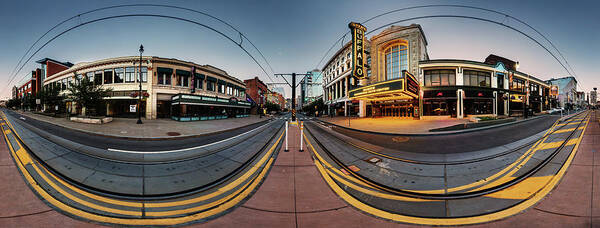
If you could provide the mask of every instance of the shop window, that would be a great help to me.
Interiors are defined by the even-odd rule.
[[[103,81],[103,76],[102,78],[103,72],[104,71],[96,71],[94,77],[94,83],[97,85],[101,85]]]
[[[171,74],[165,73],[159,73],[158,76],[158,81],[157,83],[161,85],[171,85]]]
[[[128,67],[126,68],[125,69],[125,82],[134,82],[135,78],[134,73],[135,75],[135,68],[133,67]]]
[[[114,83],[123,83],[124,81],[124,69],[122,68],[115,68],[114,71]]]
[[[104,72],[104,84],[112,84],[113,80],[113,73],[112,69],[106,69]]]
[[[455,71],[453,70],[425,70],[424,73],[424,80],[425,86],[448,86],[455,85]]]
[[[470,70],[463,70],[464,85],[471,86],[491,87],[491,75],[489,72]]]
[[[399,44],[395,45],[392,45],[384,50],[385,55],[385,63],[386,69],[385,73],[386,77],[386,80],[396,79],[402,77],[401,72],[408,69],[407,45],[403,44]]]

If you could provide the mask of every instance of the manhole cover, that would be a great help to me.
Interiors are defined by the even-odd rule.
[[[398,137],[394,137],[391,139],[395,142],[405,142],[409,141],[409,137],[401,136],[396,136]]]
[[[182,135],[180,133],[176,132],[167,132],[167,135],[170,136],[177,136]]]

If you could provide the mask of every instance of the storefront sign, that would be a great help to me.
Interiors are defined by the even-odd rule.
[[[192,66],[191,73],[191,82],[190,89],[191,93],[194,93],[195,91],[196,80],[195,71],[195,66]]]
[[[524,95],[518,95],[515,94],[511,95],[511,102],[523,102]]]
[[[365,77],[365,68],[364,70],[365,58],[366,58],[365,53],[364,35],[366,31],[366,27],[358,23],[352,22],[348,25],[351,30],[352,38],[352,75],[357,78],[361,79]]]
[[[551,85],[550,90],[550,95],[553,96],[558,96],[559,92],[559,87],[556,85]]]
[[[383,93],[393,91],[403,91],[404,89],[404,80],[402,79],[397,79],[399,80],[395,80],[388,82],[381,83],[363,87],[349,91],[349,94],[350,98],[361,97],[362,97],[379,93]]]
[[[414,94],[412,95],[418,96],[420,88],[420,87],[417,81],[414,76],[407,71],[403,71],[406,81],[406,91],[412,93]]]
[[[136,113],[136,105],[130,105],[129,109],[130,107],[130,112],[134,113],[135,111]]]

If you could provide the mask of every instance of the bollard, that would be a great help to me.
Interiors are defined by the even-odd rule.
[[[288,149],[288,121],[286,121],[285,126],[285,147],[284,151],[286,152],[290,151]]]
[[[303,134],[302,136],[303,130],[303,122],[300,122],[300,147],[299,151],[302,152],[303,152]]]

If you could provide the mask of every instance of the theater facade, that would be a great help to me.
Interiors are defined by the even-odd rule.
[[[97,110],[100,114],[117,117],[135,117],[138,109],[142,111],[142,115],[148,119],[169,118],[180,121],[204,120],[242,117],[249,116],[250,103],[246,101],[245,84],[240,80],[230,75],[225,71],[210,65],[201,65],[181,60],[151,56],[142,57],[141,69],[139,56],[130,56],[105,59],[91,62],[78,63],[67,69],[48,77],[44,82],[44,86],[59,88],[66,94],[70,83],[75,83],[85,77],[97,85],[112,89],[110,96],[105,98],[107,100],[105,109]],[[67,110],[74,114],[81,113],[77,104],[66,101]],[[138,108],[138,94],[141,70],[141,78],[143,101]]]
[[[534,76],[518,71],[518,62],[500,56],[490,55],[482,62],[468,60],[448,59],[430,60],[427,51],[427,41],[420,25],[413,24],[408,26],[393,26],[368,39],[366,48],[368,52],[367,62],[369,66],[366,78],[358,81],[350,75],[351,67],[350,45],[347,44],[332,57],[322,70],[324,77],[324,101],[328,108],[329,116],[394,117],[412,119],[419,119],[430,116],[446,116],[452,118],[466,118],[474,116],[522,116],[527,109],[531,113],[539,113],[550,109],[550,85]]]

